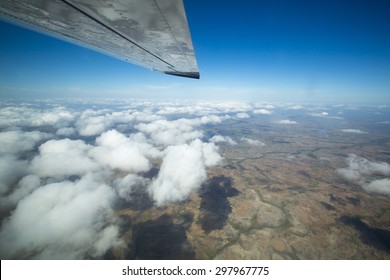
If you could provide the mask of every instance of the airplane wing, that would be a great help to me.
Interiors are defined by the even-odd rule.
[[[192,43],[184,7],[183,0],[0,0],[0,18],[33,30],[93,49],[115,57],[150,69],[168,74],[199,79],[199,72]]]

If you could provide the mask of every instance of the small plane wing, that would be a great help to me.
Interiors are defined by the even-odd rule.
[[[199,72],[192,43],[184,7],[183,0],[0,0],[0,18],[25,27],[108,54],[115,57],[150,69],[168,74],[199,79]]]

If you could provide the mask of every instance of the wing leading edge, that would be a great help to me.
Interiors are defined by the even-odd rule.
[[[199,78],[199,73],[186,16],[182,0],[0,0],[0,18],[45,34],[49,35],[102,52],[120,59],[157,71],[172,75],[194,78]]]

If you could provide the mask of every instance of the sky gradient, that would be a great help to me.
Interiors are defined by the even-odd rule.
[[[332,1],[294,1],[290,0],[270,1],[224,1],[184,0],[186,11],[201,76],[200,81],[164,75],[120,61],[99,53],[5,23],[0,21],[0,97],[97,97],[223,99],[240,99],[254,101],[318,102],[337,103],[353,102],[368,103],[390,103],[390,1]]]

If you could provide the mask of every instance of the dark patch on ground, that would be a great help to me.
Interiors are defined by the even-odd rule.
[[[152,199],[151,199],[149,195],[144,188],[137,188],[132,194],[130,203],[127,208],[134,210],[140,211],[149,209],[153,207],[154,203]]]
[[[271,141],[275,144],[290,144],[293,142],[283,140],[279,140],[271,139]]]
[[[174,219],[174,223],[177,224],[184,226],[187,230],[190,227],[194,219],[193,218],[193,214],[191,213],[186,213],[179,215]]]
[[[246,171],[246,168],[244,167],[240,164],[238,164],[239,170],[242,171]]]
[[[256,166],[254,164],[253,166],[258,172],[262,172],[262,170]]]
[[[203,185],[200,191],[201,203],[200,205],[201,211],[199,222],[202,228],[207,234],[214,230],[218,229],[222,229],[225,225],[227,221],[228,217],[232,210],[232,208],[228,199],[229,197],[233,197],[239,195],[239,191],[232,186],[232,182],[231,178],[223,176],[218,176],[210,179]]]
[[[330,210],[336,210],[336,208],[330,204],[329,204],[325,202],[320,202],[320,203],[325,209]]]
[[[299,193],[307,191],[306,190],[306,188],[301,186],[289,186],[288,189],[290,190],[299,192]]]
[[[159,168],[155,167],[154,165],[149,171],[140,173],[140,176],[145,178],[152,179],[156,177],[157,177],[157,176],[159,172]]]
[[[121,198],[117,198],[117,199],[113,207],[114,210],[129,209],[133,210],[142,211],[152,208],[154,205],[154,203],[147,192],[145,186],[136,186],[132,188],[132,193],[131,191],[130,199],[128,200]]]
[[[114,254],[114,251],[112,249],[108,250],[103,256],[102,259],[107,260],[117,260],[117,259]]]
[[[125,215],[123,216],[118,216],[120,217],[119,228],[119,232],[118,236],[124,236],[125,233],[131,228],[132,228],[132,222],[129,216],[125,216]],[[117,260],[117,258],[114,253],[114,248],[110,248],[103,256],[102,259],[107,260]]]
[[[307,172],[303,170],[298,171],[299,174],[305,177],[312,178],[312,176]]]
[[[360,198],[352,197],[346,197],[347,201],[353,205],[356,206],[360,205]]]
[[[331,194],[330,195],[330,202],[334,202],[340,205],[345,206],[347,204],[342,198],[335,196]]]
[[[229,164],[230,165],[225,165],[225,168],[232,170],[238,169],[233,165]]]
[[[131,260],[132,259],[169,260],[176,259],[180,260],[195,259],[195,253],[187,240],[186,231],[186,227],[182,224],[175,224],[171,215],[164,214],[155,220],[143,222],[135,225],[134,230],[133,244],[128,256]]]
[[[155,205],[153,201],[147,192],[145,186],[140,186],[135,188],[134,188],[131,195],[131,200],[127,206],[128,210],[129,209],[140,211],[146,210],[151,208]]]
[[[275,187],[266,187],[265,189],[268,191],[276,193],[277,192],[282,192],[283,190],[283,189]]]
[[[256,177],[256,180],[259,184],[266,185],[269,183],[269,180],[267,179]]]
[[[355,217],[343,216],[339,220],[346,225],[354,227],[360,233],[360,237],[363,243],[374,247],[377,249],[390,253],[390,231],[371,227],[365,223],[359,218]]]

